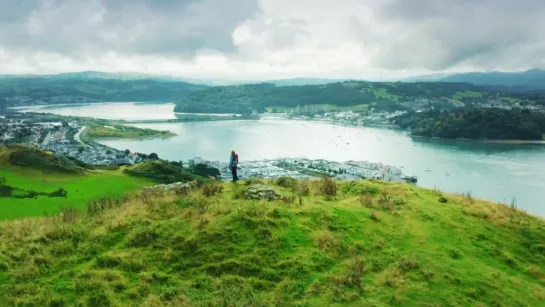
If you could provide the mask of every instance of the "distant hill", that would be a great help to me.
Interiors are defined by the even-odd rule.
[[[175,112],[200,113],[250,113],[254,111],[263,112],[267,109],[285,110],[287,108],[293,108],[307,106],[313,106],[320,108],[335,106],[342,108],[369,106],[379,110],[398,110],[404,107],[397,102],[404,102],[420,98],[442,100],[449,104],[470,103],[481,101],[491,95],[497,93],[488,91],[484,88],[468,83],[438,82],[420,82],[416,83],[390,82],[347,81],[343,82],[315,85],[287,86],[278,86],[266,83],[243,85],[214,87],[192,93],[179,100],[175,108]]]
[[[485,86],[499,86],[506,87],[512,91],[535,90],[545,90],[545,70],[537,69],[533,69],[521,72],[474,72],[450,74],[442,74],[419,76],[407,79],[404,81],[430,81],[453,82],[465,82]]]
[[[208,86],[189,83],[181,81],[162,79],[158,77],[151,78],[135,75],[111,74],[96,72],[82,72],[40,76],[3,76],[0,80],[0,100],[11,106],[37,104],[71,103],[131,101],[175,101],[192,92],[206,88]]]
[[[348,79],[338,79],[316,78],[291,78],[289,79],[283,79],[263,81],[265,83],[273,84],[277,86],[291,86],[312,85],[320,85],[348,81]]]
[[[393,122],[402,128],[410,130],[412,134],[417,136],[434,137],[448,139],[457,139],[461,138],[468,139],[511,140],[542,140],[545,133],[545,114],[538,112],[532,112],[529,110],[519,110],[515,109],[509,110],[497,108],[475,108],[471,109],[466,109],[446,111],[433,110],[419,113],[410,112],[392,119]]]

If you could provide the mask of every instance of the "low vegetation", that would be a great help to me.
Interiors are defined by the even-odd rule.
[[[93,125],[87,133],[89,137],[98,139],[111,138],[133,138],[156,137],[165,137],[175,135],[169,131],[161,131],[150,129],[119,125],[111,126],[105,126]]]
[[[149,179],[159,183],[167,183],[196,181],[201,183],[214,181],[209,176],[214,177],[219,175],[219,170],[214,168],[209,167],[204,164],[198,164],[194,166],[184,166],[177,162],[172,162],[162,160],[150,161],[141,163],[128,167],[124,171],[124,173],[131,176]]]
[[[545,115],[538,112],[532,112],[527,109],[514,109],[510,110],[495,108],[486,108],[480,109],[467,109],[447,111],[436,110],[418,113],[411,112],[394,118],[393,122],[402,128],[410,130],[413,135],[429,137],[436,137],[450,139],[462,138],[475,139],[496,139],[519,140],[541,140],[545,131]]]
[[[85,168],[81,167],[82,163],[75,162],[75,161],[64,156],[55,155],[55,153],[43,151],[37,149],[19,146],[15,146],[10,149],[5,149],[5,151],[9,156],[9,163],[14,166],[30,168],[44,172],[53,173],[82,174],[85,172]]]
[[[124,197],[106,198],[93,202],[85,213],[67,208],[61,215],[0,222],[0,305],[61,306],[66,305],[117,306],[133,305],[154,306],[240,306],[291,305],[321,306],[325,305],[504,306],[540,306],[545,304],[545,248],[545,225],[543,221],[508,206],[476,200],[468,196],[449,195],[405,184],[372,180],[344,182],[330,180],[302,181],[281,179],[273,181],[253,180],[248,183],[203,185],[186,193],[163,192],[150,195],[138,193]],[[242,191],[254,183],[264,184],[289,197],[271,201],[245,199]],[[448,199],[448,203],[439,203],[439,195]]]

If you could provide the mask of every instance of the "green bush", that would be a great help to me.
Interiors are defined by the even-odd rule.
[[[283,176],[284,177],[277,178],[275,182],[275,183],[279,186],[287,188],[295,189],[298,183],[298,182],[295,178]]]

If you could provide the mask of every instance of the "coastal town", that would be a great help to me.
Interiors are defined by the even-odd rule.
[[[129,165],[141,162],[148,158],[146,154],[132,152],[128,150],[123,151],[106,146],[92,140],[86,135],[87,128],[83,122],[77,120],[56,122],[30,122],[22,116],[14,118],[0,118],[0,141],[5,144],[21,144],[38,148],[45,151],[50,151],[57,154],[75,158],[87,164],[104,166]],[[364,178],[379,178],[392,181],[408,181],[415,182],[416,178],[404,175],[399,168],[378,163],[355,161],[338,162],[325,160],[297,159],[287,159],[281,159],[254,161],[245,161],[240,164],[239,177],[244,178],[277,178],[287,176],[299,179],[304,179],[320,177],[333,177],[340,180],[350,180]],[[204,164],[216,168],[220,171],[220,179],[228,180],[230,173],[227,163],[216,161],[207,161],[200,158],[194,158],[183,163],[187,165]]]
[[[435,109],[454,109],[468,107],[468,104],[461,101],[454,101],[446,99],[414,98],[397,104],[405,110],[390,110],[376,109],[372,107],[361,110],[327,110],[310,106],[299,106],[294,109],[287,112],[287,118],[295,120],[304,120],[321,121],[346,126],[367,127],[394,128],[391,122],[391,119],[409,112],[415,112],[419,113]],[[501,99],[489,99],[472,101],[471,106],[477,108],[496,108],[510,110],[514,108],[527,109],[534,112],[541,112],[545,113],[545,106],[541,105],[526,104],[519,102],[512,102]]]
[[[50,151],[57,154],[75,158],[85,163],[93,165],[108,165],[133,164],[138,162],[143,159],[138,154],[114,149],[93,141],[85,136],[87,127],[80,121],[44,122],[30,122],[23,116],[19,116],[14,118],[0,118],[0,142],[7,145],[12,144],[20,144],[35,147],[45,151]]]
[[[238,171],[239,177],[243,179],[252,178],[257,178],[272,179],[282,177],[290,177],[298,179],[307,179],[321,177],[332,177],[339,180],[351,180],[369,178],[381,179],[391,181],[405,181],[415,183],[418,179],[414,176],[408,176],[404,174],[400,168],[379,163],[374,163],[362,161],[352,161],[338,162],[320,159],[310,159],[302,158],[298,159],[290,158],[281,158],[256,161],[243,161],[239,164]],[[230,180],[231,176],[228,163],[216,161],[208,161],[201,158],[195,158],[188,161],[189,164],[204,164],[219,169],[222,180]]]

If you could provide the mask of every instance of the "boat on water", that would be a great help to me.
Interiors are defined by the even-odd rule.
[[[431,170],[432,169],[428,168],[424,171],[430,172]]]
[[[450,176],[450,173],[448,172],[447,171],[445,175],[447,176]]]

